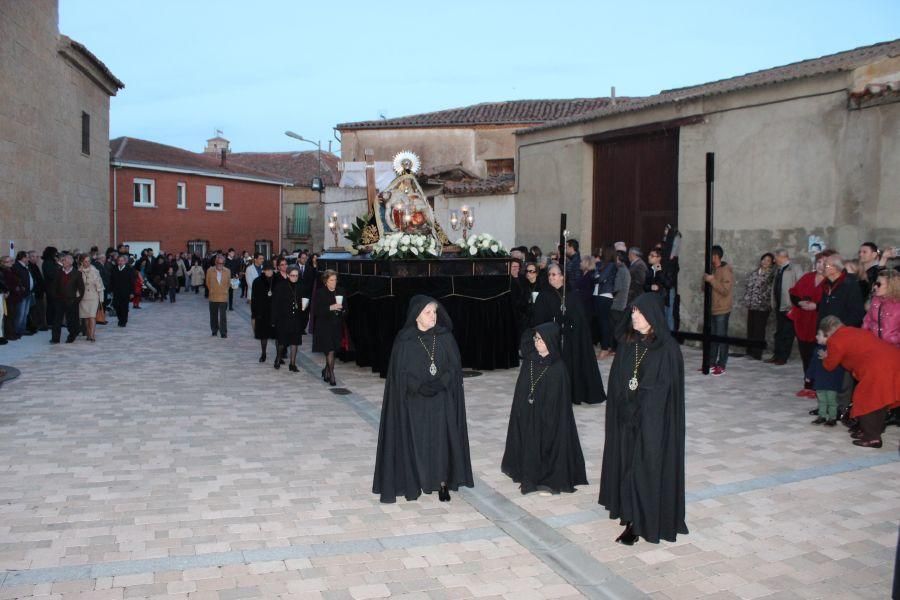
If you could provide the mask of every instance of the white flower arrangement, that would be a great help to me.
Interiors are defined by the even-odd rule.
[[[435,239],[429,236],[418,234],[408,234],[401,232],[394,232],[383,237],[372,246],[372,257],[376,259],[387,259],[392,260],[436,258],[441,255]]]
[[[456,241],[456,245],[460,247],[462,251],[462,255],[466,257],[503,257],[510,256],[501,241],[496,239],[488,233],[483,233],[476,235],[470,236],[466,241],[461,238]]]

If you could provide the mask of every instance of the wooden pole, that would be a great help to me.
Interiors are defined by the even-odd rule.
[[[706,213],[705,236],[705,254],[704,273],[712,274],[713,219],[714,184],[715,176],[715,154],[709,151],[706,155]],[[711,336],[711,322],[712,286],[708,283],[704,283],[703,339],[702,344],[702,371],[704,375],[708,375],[710,370]]]
[[[367,196],[369,214],[374,214],[377,197],[377,193],[375,173],[374,149],[365,149],[364,152],[366,165],[365,169]]]

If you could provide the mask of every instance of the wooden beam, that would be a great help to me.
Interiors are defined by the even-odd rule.
[[[588,143],[596,143],[621,138],[648,134],[675,129],[685,126],[700,124],[705,122],[705,117],[700,115],[659,122],[609,131],[585,136],[583,140]]]

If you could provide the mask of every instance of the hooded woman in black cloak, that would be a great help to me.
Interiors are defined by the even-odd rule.
[[[569,376],[571,402],[575,404],[592,404],[604,402],[606,396],[593,345],[591,327],[581,305],[581,301],[572,293],[564,294],[564,279],[560,267],[554,264],[547,268],[548,284],[541,289],[534,304],[532,322],[532,326],[554,321],[562,331],[561,354]],[[561,308],[565,304],[565,313]]]
[[[393,503],[400,494],[410,501],[417,499],[422,492],[429,493],[437,490],[441,501],[450,501],[449,490],[457,490],[460,486],[473,487],[473,480],[468,439],[460,353],[452,333],[452,322],[442,305],[430,297],[418,295],[411,299],[405,324],[395,338],[385,383],[373,486],[373,493],[380,494],[380,502]]]
[[[565,366],[561,360],[559,327],[553,323],[545,323],[525,332],[521,342],[522,365],[515,389],[501,470],[519,484],[523,495],[538,490],[555,493],[575,491],[575,485],[587,485],[585,465],[569,393],[570,386]]]
[[[678,533],[686,534],[684,458],[685,444],[684,367],[680,347],[669,333],[661,300],[657,294],[648,293],[640,296],[633,303],[631,318],[625,321],[620,330],[618,350],[612,365],[608,383],[609,396],[606,405],[606,430],[600,487],[599,503],[609,510],[610,518],[619,519],[626,528],[616,541],[631,546],[639,537],[656,544],[662,539],[674,542]]]

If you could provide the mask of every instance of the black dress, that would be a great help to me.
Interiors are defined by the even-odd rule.
[[[532,326],[553,321],[558,324],[562,332],[562,359],[567,369],[570,382],[571,400],[574,404],[585,403],[589,404],[602,403],[606,398],[603,383],[593,346],[590,323],[584,312],[580,301],[573,292],[567,292],[565,300],[566,311],[563,316],[561,308],[563,302],[562,291],[547,285],[541,288],[533,307]]]
[[[677,533],[688,534],[685,522],[685,489],[684,466],[685,430],[683,358],[679,346],[669,333],[661,299],[656,293],[640,295],[634,303],[654,329],[652,339],[629,339],[621,336],[609,379],[609,397],[606,407],[606,433],[602,463],[599,503],[609,510],[610,518],[632,524],[633,532],[649,542],[658,543],[660,539],[675,541]],[[629,381],[634,377],[635,360],[639,360],[637,390],[630,390]],[[631,331],[629,319],[623,329]]]
[[[274,289],[276,282],[275,277],[268,277],[262,275],[253,280],[250,306],[254,327],[254,334],[256,339],[274,339],[278,336],[273,325],[272,310],[272,305],[274,294]]]
[[[329,307],[336,303],[336,296],[343,294],[338,287],[334,293],[330,291],[324,285],[316,290],[313,300],[313,352],[320,352],[324,353],[341,350],[343,315],[343,311],[331,311]],[[346,307],[346,297],[343,303]]]
[[[441,305],[431,298],[419,295],[411,299],[405,325],[395,338],[385,383],[373,485],[373,493],[380,495],[381,502],[393,503],[399,495],[411,501],[417,499],[422,492],[429,493],[439,490],[441,482],[445,482],[449,489],[456,490],[461,486],[473,487],[473,478],[470,457],[460,354],[452,332],[452,323]],[[417,328],[416,319],[425,307],[433,301],[438,307],[437,325],[424,333]],[[432,353],[436,370],[433,376],[430,370]]]
[[[302,307],[302,297],[299,283],[294,283],[286,280],[273,286],[272,310],[272,321],[275,327],[276,336],[279,345],[285,346],[292,345],[300,345],[302,341],[303,326],[305,322]]]
[[[523,333],[521,345],[523,362],[515,388],[501,470],[520,485],[523,494],[539,490],[557,492],[575,492],[575,485],[588,485],[584,459],[570,398],[568,376],[560,355],[560,335],[558,325],[546,323]],[[547,357],[541,357],[535,348],[533,335],[539,332],[550,353]]]

